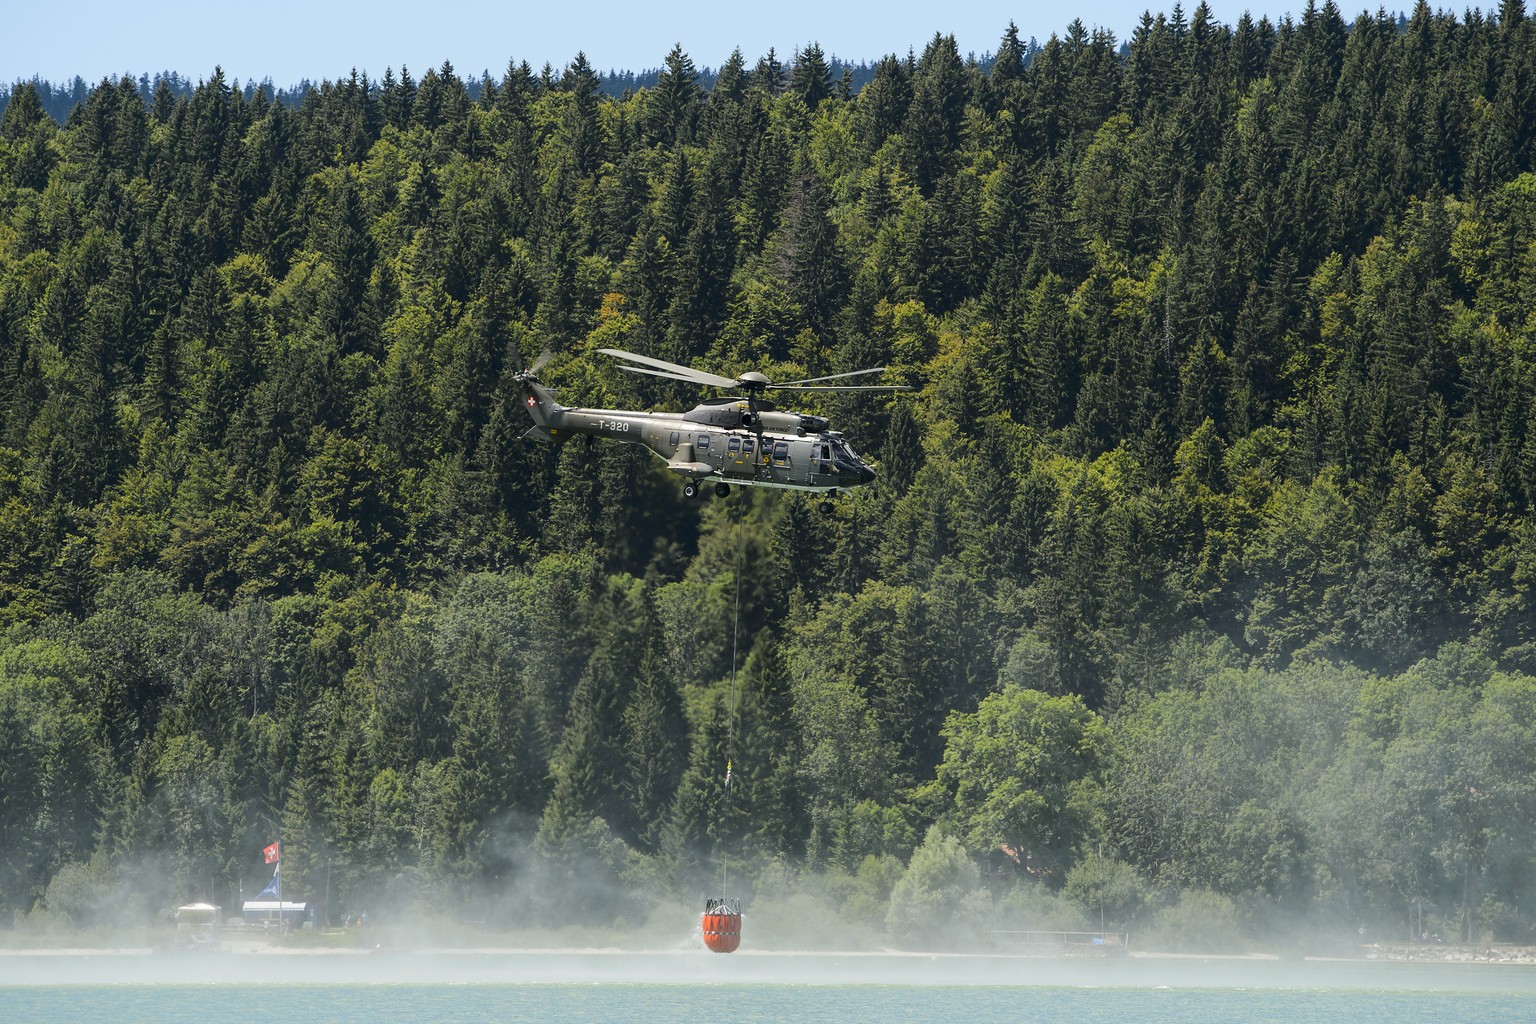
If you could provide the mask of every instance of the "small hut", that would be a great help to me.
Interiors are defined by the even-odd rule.
[[[263,899],[245,901],[242,907],[242,915],[247,926],[286,929],[305,927],[311,928],[316,927],[316,907],[313,903]]]
[[[177,944],[194,947],[217,947],[220,941],[219,928],[221,907],[205,902],[197,902],[177,907],[172,915],[176,925]]]

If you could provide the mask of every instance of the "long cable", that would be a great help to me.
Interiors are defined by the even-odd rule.
[[[729,801],[734,750],[734,727],[737,710],[737,668],[739,644],[740,601],[742,585],[742,566],[744,551],[744,525],[746,497],[744,488],[737,505],[737,529],[738,539],[735,570],[735,598],[732,637],[732,652],[728,709],[726,754],[727,760],[722,807],[722,820],[726,815]],[[721,898],[726,898],[728,856],[722,852],[721,859],[722,877]]]

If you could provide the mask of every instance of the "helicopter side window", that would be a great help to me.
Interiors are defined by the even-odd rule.
[[[706,433],[700,433],[697,438],[697,442],[696,446],[699,453],[704,453],[708,451],[709,447],[710,435]]]
[[[752,456],[755,452],[756,443],[755,438],[744,438],[742,444],[742,454],[745,456]]]
[[[679,432],[677,431],[670,432],[669,443],[675,446],[679,441]]]
[[[773,449],[773,459],[776,464],[781,465],[787,465],[789,458],[789,443],[781,441],[775,443]]]
[[[736,455],[740,453],[740,438],[733,436],[728,440],[728,453],[731,455]]]

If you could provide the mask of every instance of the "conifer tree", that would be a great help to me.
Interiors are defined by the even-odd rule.
[[[649,135],[655,141],[665,145],[690,141],[703,98],[703,93],[698,84],[698,73],[691,60],[679,44],[675,44],[667,56],[665,65],[659,73],[657,85],[647,104],[647,118]]]
[[[813,41],[797,52],[791,68],[789,84],[790,91],[800,96],[810,110],[815,111],[821,102],[831,96],[833,92],[829,67],[820,46]]]

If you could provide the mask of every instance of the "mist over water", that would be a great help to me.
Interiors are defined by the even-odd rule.
[[[1262,1022],[1384,1024],[1416,1019],[1448,1024],[1526,1019],[1536,1002],[1536,971],[1524,967],[1142,959],[1111,961],[964,956],[743,953],[725,957],[701,953],[521,952],[350,956],[115,956],[15,955],[0,958],[0,996],[11,1024],[200,1021],[252,1017],[302,1024],[310,1022],[643,1021],[652,1024],[720,1018],[736,1023],[766,1021],[1070,1021],[1076,1024]]]
[[[767,900],[760,915],[748,910],[745,948],[727,957],[706,952],[699,942],[696,913],[670,906],[624,937],[630,948],[589,948],[576,932],[565,932],[568,948],[554,948],[558,933],[486,934],[484,948],[448,948],[449,934],[381,928],[353,929],[359,945],[341,947],[230,939],[216,952],[151,952],[142,948],[0,951],[0,1016],[7,1024],[209,1021],[254,1016],[296,1024],[329,1022],[638,1021],[655,1024],[723,1018],[733,1023],[783,1021],[1064,1022],[1083,1024],[1254,1022],[1392,1024],[1415,1019],[1450,1024],[1527,1019],[1536,1007],[1536,966],[1525,964],[1445,963],[1130,954],[1122,957],[1038,957],[974,953],[818,951],[782,943],[812,936],[814,921],[796,931],[775,920],[775,912],[792,919],[795,900],[776,908]],[[289,937],[295,943],[320,939],[300,932]],[[821,942],[836,941],[836,932],[823,929]],[[530,948],[504,948],[517,939]]]
[[[80,952],[16,953],[0,955],[0,989],[57,986],[294,986],[581,985],[712,986],[1057,988],[1152,991],[1166,989],[1436,993],[1505,993],[1536,997],[1536,966],[1518,965],[1183,957],[1072,958],[953,954],[833,953],[743,951],[722,957],[699,948],[679,951],[559,950],[503,950],[215,953],[175,954]]]

